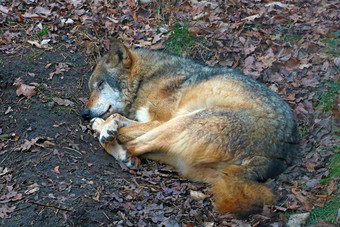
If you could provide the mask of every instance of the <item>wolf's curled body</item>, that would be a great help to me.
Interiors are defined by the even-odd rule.
[[[221,212],[231,212],[243,214],[261,209],[264,204],[271,204],[276,200],[273,192],[260,182],[278,175],[290,165],[297,149],[298,138],[296,123],[292,112],[289,107],[279,96],[269,89],[234,69],[202,66],[190,60],[160,52],[138,49],[129,49],[119,42],[113,40],[108,54],[99,61],[89,81],[90,95],[88,106],[82,113],[83,118],[93,120],[92,128],[100,134],[99,141],[108,153],[129,166],[133,166],[139,156],[167,163],[177,169],[180,174],[188,179],[211,184],[217,209]]]

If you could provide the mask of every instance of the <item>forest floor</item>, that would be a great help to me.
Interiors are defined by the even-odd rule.
[[[286,4],[268,1],[230,1],[226,4],[215,1],[101,1],[80,0],[49,2],[32,0],[16,1],[2,0],[0,6],[0,226],[138,226],[292,226],[293,222],[310,226],[336,226],[340,220],[340,196],[339,192],[340,162],[340,69],[340,33],[339,2],[330,0],[306,1],[299,0]],[[266,183],[274,189],[278,199],[276,205],[264,208],[263,213],[240,219],[230,214],[219,214],[214,209],[210,189],[204,184],[191,182],[182,178],[168,166],[144,159],[139,170],[130,170],[119,164],[105,152],[81,118],[80,113],[86,104],[88,95],[87,83],[98,57],[107,52],[110,37],[120,38],[127,46],[171,52],[191,58],[208,65],[238,68],[247,75],[267,85],[288,102],[296,115],[301,139],[300,160],[276,179],[269,179]]]

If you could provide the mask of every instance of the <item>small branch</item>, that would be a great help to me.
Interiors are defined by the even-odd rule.
[[[80,151],[67,147],[62,147],[64,148],[75,152],[81,155],[83,155]]]
[[[59,210],[71,212],[74,211],[69,209],[63,208],[61,208],[56,206],[45,204],[38,203],[33,201],[29,201],[27,202],[35,205],[42,206],[46,208],[53,208]]]

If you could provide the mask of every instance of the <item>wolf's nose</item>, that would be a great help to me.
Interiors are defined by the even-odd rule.
[[[83,119],[88,120],[91,118],[91,112],[87,107],[86,109],[82,111],[81,116]]]

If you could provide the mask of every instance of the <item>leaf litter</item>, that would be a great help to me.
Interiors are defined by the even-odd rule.
[[[334,178],[327,182],[322,181],[330,174],[326,164],[339,142],[337,135],[339,126],[340,94],[335,85],[339,83],[339,31],[338,6],[336,0],[311,1],[307,2],[300,0],[288,3],[261,1],[230,1],[226,4],[215,1],[59,1],[53,3],[26,1],[2,1],[0,5],[0,51],[5,54],[0,56],[0,68],[3,69],[1,60],[29,49],[39,57],[38,50],[61,52],[64,58],[47,60],[41,70],[39,64],[24,70],[21,75],[11,71],[10,80],[0,78],[4,82],[0,89],[6,88],[4,95],[0,95],[0,102],[5,104],[2,110],[6,114],[1,126],[0,148],[6,150],[0,154],[2,161],[32,169],[38,169],[36,182],[29,182],[29,176],[19,178],[24,184],[31,185],[39,181],[40,190],[32,194],[39,203],[48,206],[48,197],[43,194],[49,184],[55,198],[63,202],[55,206],[65,205],[66,198],[70,198],[69,206],[79,206],[79,214],[62,214],[64,220],[74,220],[88,212],[86,198],[93,200],[103,208],[101,224],[119,226],[148,226],[152,224],[176,226],[213,225],[222,226],[257,225],[282,225],[288,220],[276,218],[280,212],[294,213],[298,217],[310,212],[313,206],[321,206],[338,193],[338,179]],[[277,179],[275,189],[278,196],[277,208],[263,213],[267,218],[256,216],[242,222],[229,214],[225,216],[214,213],[209,190],[205,186],[184,181],[163,165],[146,163],[141,171],[122,170],[111,162],[105,167],[97,167],[98,157],[102,151],[88,133],[85,126],[79,124],[78,117],[74,114],[64,123],[68,116],[60,106],[81,110],[87,100],[84,96],[86,90],[83,75],[89,76],[89,69],[74,79],[80,81],[72,84],[68,74],[78,69],[76,53],[86,53],[88,68],[93,67],[97,58],[107,51],[109,38],[113,36],[122,39],[128,46],[155,49],[168,49],[166,41],[174,31],[173,27],[178,23],[198,38],[183,54],[212,66],[227,66],[240,69],[249,76],[262,82],[275,91],[289,103],[296,114],[301,138],[300,160]],[[75,190],[86,189],[86,197],[82,197],[80,202],[68,194],[63,194],[62,187]],[[14,163],[10,151],[33,151],[25,153],[30,161],[22,163]],[[43,112],[45,100],[59,104],[49,106],[52,119],[47,114],[39,117],[36,113]],[[16,94],[28,98],[25,102],[6,93],[12,83],[16,88]],[[50,173],[62,178],[68,172],[76,173],[72,177],[72,183],[53,178]],[[16,213],[14,208],[7,206],[1,212],[4,218]],[[22,111],[28,111],[35,108],[36,117],[17,115]],[[1,175],[14,184],[12,174]],[[70,98],[77,90],[83,93],[78,97]],[[88,160],[83,156],[79,158],[83,151],[93,159]],[[52,162],[49,168],[43,170],[46,161]],[[49,124],[43,124],[43,118],[49,119]],[[26,189],[19,189],[18,194],[24,194]],[[91,218],[78,220],[91,223]],[[19,122],[26,127],[20,130]],[[23,206],[18,199],[16,206]],[[78,181],[81,175],[86,181]],[[58,181],[65,182],[57,187]],[[15,102],[5,101],[7,97]],[[322,111],[326,105],[329,111]],[[4,68],[9,65],[4,60]],[[335,86],[325,86],[329,82]],[[22,176],[17,171],[14,176]],[[83,158],[86,163],[82,169]],[[110,168],[116,172],[110,174]],[[98,188],[99,181],[103,186]],[[32,55],[26,54],[26,59]],[[118,213],[113,218],[112,213]]]

